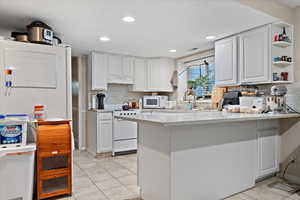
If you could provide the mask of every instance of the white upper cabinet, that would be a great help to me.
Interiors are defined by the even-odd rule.
[[[128,84],[133,84],[133,80],[134,66],[134,59],[133,57],[125,56],[123,58],[123,81]]]
[[[109,54],[108,57],[108,83],[125,84],[133,84],[133,57],[119,55]]]
[[[128,84],[132,85],[132,90],[142,92],[172,92],[173,90],[172,86],[170,82],[175,67],[175,63],[174,59],[164,58],[148,58],[150,59],[112,54],[100,53],[96,52],[92,52],[90,56],[91,82],[91,90],[107,90],[107,83],[120,84]]]
[[[161,75],[160,68],[161,70],[160,60],[158,59],[149,59],[148,62],[148,73],[147,71],[148,79],[148,89],[151,91],[156,91],[160,89],[161,83],[160,78],[161,80]]]
[[[173,59],[163,58],[157,58],[143,59],[137,58],[135,59],[134,80],[133,91],[137,91],[158,92],[172,92],[173,90],[172,86],[170,82],[175,66],[175,62]]]
[[[93,90],[107,90],[107,80],[108,72],[107,74],[108,64],[108,56],[105,54],[92,52],[89,57],[89,67],[90,71],[89,72],[91,79],[91,85],[90,89]]]
[[[123,73],[122,66],[123,68],[122,57],[121,55],[117,55],[109,54],[108,57],[108,82],[111,83],[118,83],[122,82],[122,77]]]
[[[264,26],[264,27],[253,30],[240,35],[239,44],[240,53],[239,57],[240,63],[241,83],[260,83],[269,82],[271,74],[270,71],[270,62],[271,58],[270,51],[270,26]]]
[[[92,52],[90,56],[90,60],[91,76],[92,80],[91,89],[94,90],[107,90],[107,83],[122,84],[133,84],[133,80],[134,58],[129,56],[125,56],[114,54],[101,53],[97,52]]]
[[[173,59],[161,58],[157,59],[149,59],[148,62],[148,90],[151,91],[172,92],[173,90],[172,86],[170,82],[174,69],[175,63]]]
[[[148,68],[147,64],[147,60],[145,59],[139,58],[135,58],[134,61],[134,80],[133,91],[148,91],[147,76],[147,68]]]
[[[216,85],[221,85],[219,86],[228,85],[234,85],[238,84],[237,67],[237,37],[231,37],[216,42],[215,45],[215,63],[216,71],[215,69],[216,81]]]
[[[285,56],[293,58],[294,54],[293,41],[293,26],[282,22],[278,22],[276,23],[267,25],[233,36],[233,37],[220,40],[215,43],[215,53],[216,75],[216,84],[222,86],[227,86],[243,84],[261,84],[278,82],[279,83],[292,83],[294,80],[294,73],[293,62],[283,61],[278,60]],[[285,27],[290,42],[278,41],[280,42],[272,42],[276,35],[283,33],[283,27]],[[288,78],[281,77],[282,72],[288,73]]]

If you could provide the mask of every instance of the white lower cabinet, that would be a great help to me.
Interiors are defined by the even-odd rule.
[[[258,151],[257,158],[258,161],[257,166],[257,178],[262,178],[279,171],[279,162],[280,142],[279,127],[277,126],[268,127],[266,126],[271,125],[270,121],[263,121],[261,122],[257,122],[261,124],[266,123],[270,123],[265,126],[267,128],[261,129],[258,126],[257,135],[257,153]],[[274,121],[270,120],[273,122],[273,125],[277,125],[278,121]]]
[[[88,111],[87,118],[87,130],[86,137],[87,151],[95,155],[98,153],[112,152],[112,139],[113,141],[112,135],[113,127],[112,129],[113,124],[112,119],[113,119],[111,111],[106,113],[104,112]]]
[[[107,152],[111,152],[112,150],[112,120],[100,120],[99,122],[98,120],[97,131],[97,153]]]

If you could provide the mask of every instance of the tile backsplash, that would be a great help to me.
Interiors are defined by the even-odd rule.
[[[129,85],[121,84],[108,84],[108,86],[107,91],[89,91],[88,104],[88,108],[91,108],[91,96],[98,93],[104,93],[106,96],[103,102],[107,105],[119,105],[129,101],[139,101],[139,99],[146,95],[150,95],[153,93],[149,92],[132,92],[130,91],[130,87]],[[165,95],[169,96],[169,100],[173,100],[177,98],[174,97],[174,93],[164,93],[162,92],[157,95]]]
[[[104,100],[104,103],[107,104],[122,104],[128,101],[129,100],[135,100],[137,101],[145,94],[141,92],[131,92],[129,89],[129,85],[117,84],[108,84],[108,88],[107,91],[90,91],[89,96],[89,97],[94,94],[100,93],[104,93],[106,96]],[[91,103],[90,99],[89,101],[89,105]]]
[[[129,87],[128,85],[116,84],[109,84],[108,86],[108,90],[104,93],[106,94],[105,103],[108,104],[122,104],[128,101],[129,100],[134,100],[138,101],[144,94],[144,93],[131,92],[129,91]]]

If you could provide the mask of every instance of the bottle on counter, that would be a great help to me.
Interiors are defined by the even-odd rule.
[[[43,105],[37,105],[35,106],[34,107],[34,119],[35,119],[39,121],[43,121],[45,118],[45,106]]]

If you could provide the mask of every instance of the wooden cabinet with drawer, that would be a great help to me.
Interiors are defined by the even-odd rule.
[[[45,121],[37,123],[37,192],[38,200],[56,196],[61,195],[72,194],[72,153],[71,136],[71,132],[70,121],[60,121],[52,122]]]

